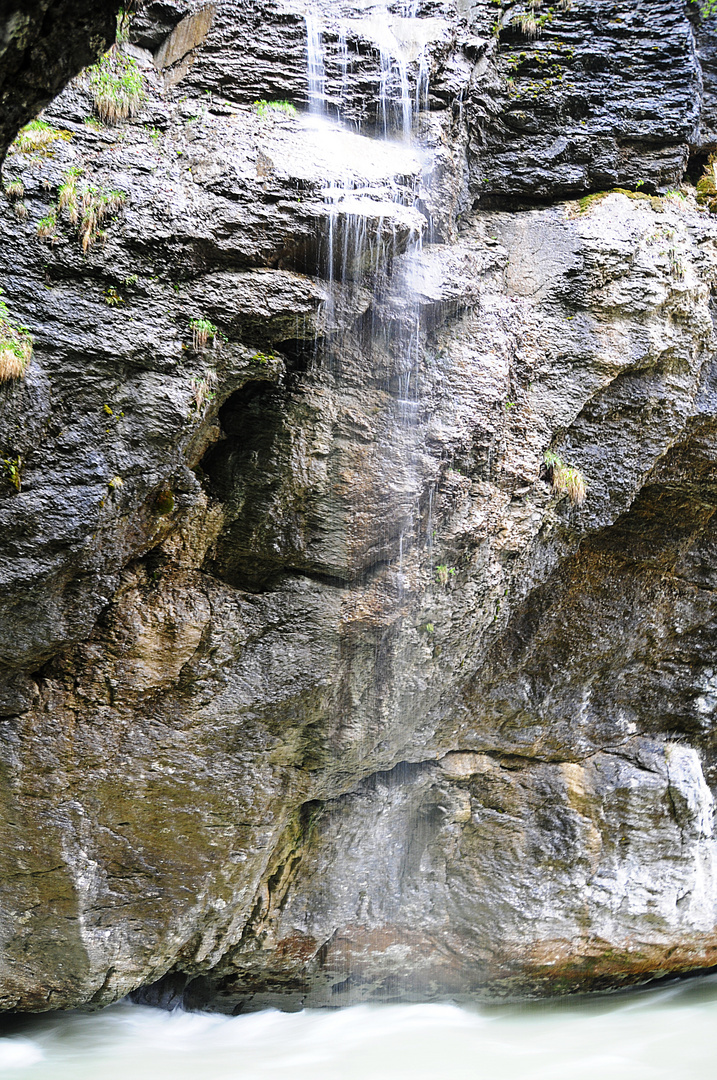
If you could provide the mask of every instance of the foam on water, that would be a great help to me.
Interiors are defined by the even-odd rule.
[[[172,1080],[422,1080],[685,1080],[712,1080],[715,1074],[713,1034],[717,1020],[717,975],[630,994],[553,1003],[467,1009],[448,1004],[360,1006],[338,1011],[307,1011],[291,1014],[268,1011],[232,1018],[209,1014],[171,1013],[123,1003],[95,1015],[57,1014],[24,1021],[19,1032],[0,1037],[0,1076],[5,1080]]]

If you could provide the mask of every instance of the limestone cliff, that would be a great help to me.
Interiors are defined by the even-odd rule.
[[[367,8],[253,1],[156,2],[138,11],[122,49],[144,86],[135,115],[116,125],[98,123],[91,74],[78,77],[42,114],[53,134],[43,150],[16,142],[3,166],[0,277],[10,315],[33,334],[34,356],[23,378],[0,383],[2,876],[0,1002],[6,1010],[99,1006],[126,994],[219,1009],[599,990],[717,963],[715,792],[717,396],[712,292],[717,278],[717,225],[693,189],[714,146],[714,25],[680,0],[571,0],[548,10],[487,2]],[[584,503],[561,490],[548,452],[588,481]],[[312,27],[321,45],[321,68],[306,63]],[[344,127],[310,118],[318,84],[323,111]],[[413,140],[384,140],[405,127],[408,99]],[[81,215],[101,205],[92,229]]]
[[[115,39],[116,21],[120,6],[119,0],[95,0],[90,6],[71,0],[4,0],[0,8],[0,165],[7,149],[21,125],[29,121],[63,89],[70,79],[99,57]]]

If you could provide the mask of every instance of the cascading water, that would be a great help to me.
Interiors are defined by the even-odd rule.
[[[374,23],[377,44],[380,50],[381,76],[379,98],[379,116],[382,133],[386,136],[392,125],[392,113],[395,109],[399,114],[402,133],[405,138],[410,138],[412,129],[412,101],[410,92],[406,60],[391,26],[388,9],[384,7],[377,10]]]
[[[328,282],[326,322],[334,322],[335,286],[370,289],[373,294],[370,329],[366,349],[370,358],[385,369],[387,357],[392,370],[385,376],[393,397],[396,423],[402,428],[403,442],[412,443],[409,433],[415,424],[420,396],[418,378],[421,347],[420,314],[414,284],[415,267],[421,255],[425,219],[416,211],[417,190],[395,182],[387,192],[385,180],[379,190],[357,185],[351,167],[344,178],[332,181],[323,192],[327,211],[327,223],[319,270]],[[425,49],[421,49],[416,67],[415,89],[411,90],[406,51],[393,32],[393,20],[418,22],[417,1],[402,6],[396,17],[384,3],[372,7],[367,24],[380,58],[378,129],[389,147],[388,135],[398,135],[407,141],[411,139],[415,114],[427,103],[428,71]],[[313,114],[325,113],[326,58],[317,14],[306,15],[309,100]],[[384,556],[398,546],[398,589],[402,596],[404,583],[404,554],[414,545],[419,502],[417,492],[403,515],[398,537],[387,535],[375,546]],[[350,64],[347,27],[342,22],[337,35],[342,100],[345,95]],[[338,338],[326,352],[326,362],[335,370],[340,369],[344,343]],[[403,152],[396,143],[396,172],[401,171],[398,156]],[[409,486],[417,487],[415,476]]]
[[[640,995],[534,1009],[505,1007],[473,1011],[446,1005],[388,1007],[293,1015],[266,1013],[247,1017],[197,1016],[119,1005],[100,1015],[32,1019],[14,1036],[0,1039],[0,1075],[8,1080],[80,1080],[103,1071],[110,1077],[131,1073],[140,1080],[170,1072],[177,1077],[209,1071],[216,1080],[256,1080],[291,1075],[296,1080],[338,1076],[361,1079],[473,1080],[477,1075],[532,1080],[577,1074],[589,1080],[646,1076],[667,1080],[683,1075],[710,1076],[699,1068],[711,1059],[710,1018],[717,1015],[715,978],[699,984],[659,987]],[[422,403],[421,375],[425,340],[419,301],[425,222],[416,208],[417,186],[401,180],[416,112],[425,107],[429,89],[425,49],[409,62],[384,6],[377,17],[381,75],[378,132],[404,136],[404,143],[384,143],[387,157],[395,155],[394,182],[367,183],[350,155],[351,141],[326,128],[329,141],[346,149],[346,162],[324,186],[324,243],[319,256],[321,280],[326,286],[325,322],[333,328],[317,350],[316,365],[329,381],[349,385],[350,354],[371,365],[384,392],[387,431],[395,440],[394,474],[384,476],[386,492],[385,533],[373,537],[371,571],[379,567],[396,622],[410,600],[417,549],[422,548],[429,581],[432,577],[433,488],[416,465]],[[306,15],[309,101],[314,120],[328,113],[326,36],[316,15]],[[391,717],[378,715],[386,689],[381,682],[382,642],[377,639],[374,658],[375,684],[360,690],[377,705],[373,729],[360,731],[351,753],[368,763]],[[337,34],[341,100],[349,95],[349,29],[343,24]],[[362,291],[370,297],[351,329],[340,328],[343,306],[358,308]],[[400,19],[419,22],[415,3],[404,6]],[[425,528],[420,513],[419,480],[428,498]],[[360,728],[348,703],[342,722]],[[302,339],[307,331],[297,315],[296,339]],[[398,658],[391,675],[399,683],[403,674]],[[341,974],[349,981],[353,972],[348,958]]]
[[[325,111],[325,93],[326,77],[323,48],[317,16],[309,10],[305,15],[306,29],[307,57],[308,91],[309,111],[314,114],[319,115]]]
[[[423,409],[421,379],[425,340],[421,318],[420,289],[424,234],[429,230],[426,218],[418,209],[422,150],[412,142],[415,118],[428,100],[428,66],[425,49],[419,48],[409,66],[409,53],[393,29],[397,24],[406,40],[422,41],[416,3],[393,15],[385,4],[374,6],[361,22],[362,33],[370,35],[380,67],[378,117],[373,144],[379,148],[387,166],[375,184],[365,180],[366,138],[356,143],[357,158],[338,156],[349,131],[328,118],[330,93],[320,96],[318,72],[322,73],[324,87],[340,85],[342,99],[348,94],[353,27],[342,24],[322,28],[318,15],[307,17],[307,56],[314,129],[323,111],[326,138],[334,147],[334,176],[322,191],[325,210],[317,272],[326,292],[324,324],[335,328],[341,322],[338,307],[351,295],[350,308],[365,308],[361,319],[318,340],[313,362],[317,377],[326,379],[341,399],[351,401],[353,372],[358,352],[363,367],[371,372],[381,401],[381,448],[376,457],[383,472],[372,481],[381,494],[383,514],[372,520],[371,535],[360,534],[363,553],[352,573],[376,580],[378,617],[366,636],[374,635],[373,657],[369,663],[350,637],[342,642],[348,689],[337,708],[341,730],[343,767],[369,774],[380,768],[381,748],[390,732],[400,728],[407,705],[407,669],[402,658],[402,624],[410,624],[417,593],[431,564],[431,539],[420,507],[428,487],[422,472]],[[337,451],[335,503],[354,501],[346,520],[347,546],[355,546],[363,517],[360,492],[346,498],[342,476],[350,467]],[[355,975],[349,949],[343,961],[334,962],[331,975],[336,984],[350,986]],[[421,820],[406,835],[393,838],[398,849],[423,844]],[[322,879],[321,891],[329,910],[337,905],[330,878]],[[333,60],[328,43],[338,41],[338,63]],[[321,930],[306,926],[306,933],[321,939]],[[359,295],[368,297],[368,306],[359,303]]]
[[[338,95],[337,118],[344,123],[343,108],[348,99],[349,71],[351,60],[348,47],[349,27],[357,35],[370,41],[378,55],[380,73],[376,103],[376,128],[384,138],[398,135],[410,142],[416,113],[428,108],[429,72],[426,41],[420,32],[417,2],[401,5],[396,13],[385,3],[372,4],[361,19],[341,20],[335,32],[336,44],[329,59],[324,44],[324,28],[321,15],[313,7],[305,13],[309,112],[315,115],[327,114],[328,86],[327,65],[336,68],[336,74],[332,78],[333,93]]]

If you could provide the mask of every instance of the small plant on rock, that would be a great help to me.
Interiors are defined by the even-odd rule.
[[[171,490],[166,489],[160,493],[155,500],[154,509],[157,516],[166,516],[172,513],[175,508],[175,499]]]
[[[134,59],[114,47],[89,69],[90,87],[93,97],[95,109],[100,119],[107,124],[114,124],[136,114],[145,96],[144,78]]]
[[[451,577],[455,575],[456,571],[456,567],[450,567],[445,564],[440,564],[436,566],[436,579],[439,584],[445,587],[447,586]]]
[[[717,155],[713,153],[709,157],[702,176],[697,183],[697,203],[704,206],[712,213],[717,213]]]
[[[22,377],[32,357],[33,345],[32,337],[27,329],[16,324],[11,318],[6,304],[0,296],[0,383]]]
[[[250,359],[250,363],[261,366],[265,366],[276,359],[276,354],[267,354],[261,351],[257,351]]]
[[[253,102],[253,105],[261,119],[266,119],[273,114],[281,114],[289,116],[295,116],[297,111],[294,105],[287,101],[274,101],[261,100]]]
[[[58,190],[58,210],[61,212],[66,210],[71,224],[76,225],[79,217],[77,186],[78,180],[82,173],[81,167],[71,167],[66,174]]]
[[[538,24],[533,9],[529,9],[521,13],[515,17],[513,21],[527,38],[534,38],[538,36]]]
[[[10,152],[21,153],[29,155],[48,155],[52,153],[53,144],[58,140],[68,140],[72,138],[71,132],[58,130],[43,120],[33,120],[22,128],[10,148]]]
[[[218,328],[209,320],[201,318],[193,318],[189,324],[192,331],[193,341],[193,348],[197,351],[203,350],[207,345],[210,340],[214,342],[216,337]]]
[[[551,484],[553,493],[560,495],[567,495],[573,505],[580,506],[585,502],[587,491],[587,483],[581,471],[574,467],[565,465],[561,458],[552,451],[546,451],[544,458],[546,477]]]
[[[85,253],[90,249],[101,234],[100,226],[106,217],[119,211],[125,204],[127,197],[125,193],[118,191],[103,192],[94,187],[90,186],[82,192],[79,201],[79,215],[78,235],[82,249]]]
[[[11,201],[15,201],[23,198],[24,194],[24,186],[22,180],[17,178],[8,182],[4,189],[6,197]]]
[[[109,286],[105,291],[104,296],[104,300],[107,305],[111,307],[115,307],[124,302],[124,299],[115,286]]]
[[[46,215],[38,221],[36,229],[38,237],[42,239],[49,239],[54,242],[57,238],[57,207],[53,205],[47,215]]]
[[[193,379],[193,398],[192,403],[197,414],[201,413],[206,405],[217,397],[213,389],[216,379],[214,375],[211,374],[204,377]]]
[[[19,493],[21,489],[22,460],[20,456],[11,459],[11,457],[0,459],[0,463],[4,475],[12,484]]]
[[[47,215],[38,222],[37,234],[40,238],[49,239],[54,242],[58,237],[58,220],[61,215],[65,215],[71,226],[75,227],[83,252],[87,252],[102,234],[100,227],[104,219],[120,211],[125,205],[128,196],[123,192],[115,190],[106,191],[93,185],[80,186],[81,168],[73,167],[64,175],[58,190],[57,202],[52,205]]]
[[[549,8],[547,14],[537,15],[537,11],[542,5],[542,0],[527,0],[525,8],[511,20],[512,24],[518,28],[523,35],[530,39],[538,37],[546,24],[553,19],[553,9]]]
[[[116,43],[126,43],[129,39],[129,33],[132,13],[124,8],[120,7],[117,15],[116,26]]]

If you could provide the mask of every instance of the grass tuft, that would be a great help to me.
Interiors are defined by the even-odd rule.
[[[58,239],[58,217],[65,213],[70,223],[76,230],[83,252],[86,253],[103,234],[100,227],[105,218],[117,213],[127,202],[127,194],[117,190],[106,191],[90,184],[80,186],[81,168],[73,166],[64,176],[58,190],[57,202],[52,205],[47,215],[38,222],[37,229],[38,237],[54,241]]]
[[[84,254],[90,249],[101,234],[100,226],[106,217],[119,211],[125,204],[127,197],[125,193],[117,191],[104,192],[89,184],[80,194],[78,200],[78,237]]]
[[[23,183],[21,179],[17,178],[8,182],[5,188],[5,194],[10,201],[14,201],[22,199],[25,193]]]
[[[193,339],[193,348],[197,351],[204,349],[210,340],[214,342],[216,338],[218,328],[207,319],[199,318],[193,318],[189,324],[192,331]]]
[[[77,191],[77,182],[82,172],[81,167],[71,167],[66,174],[58,190],[58,212],[66,210],[71,224],[76,225],[78,221],[79,215]]]
[[[544,461],[549,479],[551,483],[553,493],[559,495],[567,495],[571,503],[576,506],[584,505],[587,495],[587,483],[581,471],[572,466],[565,465],[561,458],[552,451],[545,451]]]
[[[206,405],[216,398],[216,393],[213,389],[216,383],[216,377],[213,373],[206,376],[193,379],[192,391],[192,401],[196,414],[202,413]]]
[[[297,111],[294,105],[287,101],[275,101],[259,100],[252,103],[259,117],[265,119],[274,114],[283,114],[289,116],[295,116]]]
[[[97,114],[105,124],[115,124],[136,114],[145,96],[144,77],[138,68],[135,59],[114,47],[102,57],[98,63],[89,69],[90,88]]]
[[[0,291],[0,383],[20,378],[23,376],[32,356],[33,346],[33,341],[32,337],[27,329],[16,324],[11,318],[6,303],[2,300]]]
[[[54,242],[57,238],[57,206],[52,206],[47,215],[38,221],[36,229],[37,236],[42,239],[49,239]]]
[[[59,140],[68,140],[72,138],[71,132],[58,130],[42,120],[33,120],[22,128],[9,149],[9,153],[15,153],[47,155],[52,153],[53,144]]]

